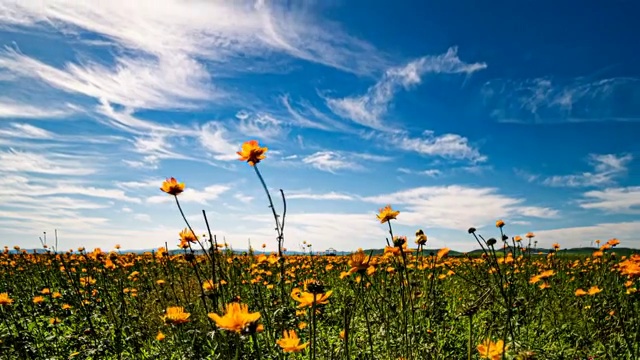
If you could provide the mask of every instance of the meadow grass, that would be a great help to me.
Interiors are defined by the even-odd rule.
[[[246,254],[237,254],[209,232],[199,237],[184,216],[178,197],[186,186],[171,177],[162,184],[161,190],[173,197],[187,227],[179,232],[180,252],[168,251],[166,245],[142,254],[120,252],[119,246],[110,251],[78,249],[64,252],[43,242],[44,251],[37,253],[6,247],[0,256],[0,359],[455,359],[638,359],[640,355],[640,325],[639,300],[640,255],[619,256],[614,252],[619,241],[613,238],[588,255],[561,255],[559,243],[548,253],[539,254],[530,244],[536,234],[510,237],[505,234],[505,222],[497,220],[494,237],[485,237],[472,227],[467,234],[481,249],[479,256],[449,256],[449,248],[426,252],[427,234],[418,229],[411,247],[406,236],[394,236],[392,223],[401,214],[390,206],[380,209],[377,218],[389,232],[382,254],[360,250],[346,256],[288,255],[285,248],[286,197],[280,190],[283,212],[279,214],[257,166],[267,149],[248,141],[238,154],[253,167],[265,191],[274,217],[278,250],[272,254],[250,248]]]

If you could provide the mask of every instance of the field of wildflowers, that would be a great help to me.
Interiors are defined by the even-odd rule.
[[[555,250],[542,254],[532,248],[533,233],[510,237],[505,234],[506,223],[497,220],[494,237],[484,236],[471,227],[467,234],[482,250],[481,256],[448,256],[449,249],[425,252],[428,237],[421,229],[416,231],[415,240],[393,233],[393,221],[402,214],[388,205],[380,209],[376,218],[389,232],[382,256],[360,250],[347,256],[287,255],[285,250],[286,196],[281,189],[282,210],[279,214],[258,167],[268,149],[251,140],[237,154],[251,166],[266,194],[275,223],[278,252],[269,254],[251,249],[246,254],[236,254],[209,232],[199,236],[185,218],[179,199],[186,185],[171,177],[159,189],[174,198],[186,227],[178,233],[181,251],[168,251],[165,245],[145,254],[122,253],[117,245],[113,251],[76,249],[65,252],[44,243],[45,251],[36,253],[6,246],[0,257],[0,359],[460,359],[640,359],[640,280],[640,255],[616,256],[617,239],[609,240],[590,256],[562,256]]]

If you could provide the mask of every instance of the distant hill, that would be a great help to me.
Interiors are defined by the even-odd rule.
[[[558,250],[558,255],[566,255],[587,256],[598,250],[598,248],[588,247],[582,247],[580,248],[571,248]],[[623,247],[608,250],[608,252],[614,252],[620,256],[628,256],[632,254],[640,254],[640,249],[636,249]],[[475,249],[467,252],[462,252],[451,250],[447,256],[461,256],[465,254],[473,257],[483,255],[482,249]],[[143,249],[139,250],[120,250],[119,253],[129,253],[142,254],[146,252],[154,252],[158,249]],[[384,249],[363,249],[366,254],[380,255],[384,253]],[[552,249],[540,248],[533,248],[531,254],[537,254],[541,253],[546,255]],[[20,251],[25,250],[29,253],[45,254],[48,251],[45,249],[21,249]],[[426,255],[436,254],[441,249],[423,249],[423,254]],[[331,254],[338,256],[350,255],[353,251],[336,251]],[[248,250],[242,249],[235,249],[231,251],[236,254],[246,254]],[[173,255],[178,254],[182,254],[184,250],[176,249],[172,249],[168,252]],[[286,255],[301,255],[305,253],[296,251],[287,251]],[[254,250],[255,255],[263,254],[268,255],[272,253],[271,251],[258,251]],[[315,252],[314,250],[313,255],[320,256],[325,255],[325,251]],[[498,255],[503,254],[503,248],[495,248]],[[195,254],[203,254],[202,249],[194,249]],[[8,253],[17,253],[16,250],[11,249]],[[508,252],[512,248],[507,248]],[[89,248],[88,252],[93,251]],[[415,253],[415,247],[413,250]]]

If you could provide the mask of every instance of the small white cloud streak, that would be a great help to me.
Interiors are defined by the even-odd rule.
[[[640,213],[640,186],[630,186],[632,187],[614,188],[609,188],[601,190],[596,190],[585,192],[583,195],[585,199],[580,202],[580,207],[587,209],[594,209],[604,211],[609,213],[636,214]]]
[[[634,159],[631,154],[622,155],[608,154],[601,155],[595,154],[590,154],[588,160],[593,168],[593,172],[585,172],[580,174],[562,175],[558,175],[545,178],[542,182],[545,185],[556,187],[587,187],[608,185],[614,183],[615,179],[623,175],[627,172],[627,166]]]
[[[66,116],[74,112],[70,109],[42,108],[27,104],[23,104],[7,98],[0,98],[0,119],[3,118],[17,119],[22,118],[43,119],[50,118],[60,118]],[[0,64],[2,64],[1,59]]]
[[[478,63],[468,64],[461,61],[457,55],[457,48],[450,48],[446,53],[436,56],[426,56],[411,62],[403,66],[388,69],[381,79],[374,85],[367,90],[366,94],[358,97],[332,98],[326,98],[326,105],[337,115],[351,120],[360,125],[374,129],[386,131],[389,127],[383,126],[382,118],[387,112],[389,104],[393,101],[395,94],[402,89],[407,90],[421,83],[422,76],[427,73],[446,73],[450,74],[461,73],[470,74],[488,67],[485,63]]]
[[[218,199],[220,195],[228,191],[231,187],[227,185],[216,184],[208,186],[201,190],[197,190],[192,188],[188,188],[178,196],[181,203],[196,203],[204,205],[208,205],[209,201]],[[166,194],[147,197],[146,202],[152,204],[168,203],[174,201],[173,197]]]

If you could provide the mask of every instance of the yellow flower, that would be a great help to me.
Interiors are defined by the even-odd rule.
[[[250,333],[262,330],[262,326],[256,323],[261,316],[259,312],[250,313],[247,304],[242,304],[237,302],[233,302],[226,305],[226,313],[222,316],[215,313],[209,313],[208,317],[215,322],[219,328],[229,331]]]
[[[159,189],[166,193],[176,196],[184,191],[185,185],[184,183],[178,183],[178,182],[175,178],[171,177],[172,178],[167,179],[162,183],[162,187]]]
[[[592,286],[588,291],[588,295],[592,296],[602,291],[602,290],[597,287],[599,286]]]
[[[504,227],[505,223],[503,220],[497,220],[496,222],[496,226],[497,228],[501,228]]]
[[[483,342],[483,343],[478,345],[477,348],[481,358],[493,360],[498,360],[502,357],[503,349],[504,344],[503,340],[499,340],[495,343],[488,339]],[[508,347],[507,345],[504,349],[505,351]]]
[[[348,261],[348,265],[351,267],[348,273],[350,274],[356,272],[364,272],[368,268],[371,257],[366,255],[360,247],[357,252],[353,253]]]
[[[44,302],[45,300],[45,298],[41,296],[37,296],[33,298],[33,302],[34,304],[38,304]]]
[[[314,303],[314,296],[315,298],[315,305],[323,305],[328,303],[328,299],[332,293],[332,290],[325,292],[327,293],[314,294],[310,292],[303,292],[298,288],[294,288],[291,293],[291,297],[296,301],[299,302],[298,308],[304,308],[302,307],[312,306]]]
[[[285,330],[283,333],[283,338],[276,341],[278,345],[282,348],[284,352],[299,352],[305,349],[309,344],[309,343],[300,344],[300,340],[295,330],[288,330],[290,331]]]
[[[185,242],[193,243],[197,242],[197,236],[191,231],[187,228],[184,228],[179,234],[181,242],[182,243],[187,243]]]
[[[163,317],[164,321],[167,323],[176,325],[185,323],[189,321],[190,313],[184,312],[184,307],[175,306],[173,307],[169,307],[166,309],[166,313]]]
[[[581,289],[577,289],[574,294],[579,297],[580,296],[586,295],[588,293],[585,290]]]
[[[394,211],[391,207],[391,205],[388,205],[383,208],[379,209],[379,213],[377,217],[380,221],[380,223],[384,223],[387,222],[392,219],[396,219],[400,212],[398,211]]]
[[[166,337],[160,330],[156,336],[156,340],[159,341],[163,341]]]
[[[450,251],[450,249],[445,247],[445,248],[440,249],[437,254],[437,259],[439,260],[446,256],[447,256]]]
[[[267,157],[263,154],[268,151],[268,147],[260,147],[258,141],[254,140],[250,140],[243,143],[241,150],[236,153],[241,157],[237,160],[248,162],[252,167]]]
[[[56,325],[62,322],[61,321],[59,318],[50,318],[49,323],[52,325]]]
[[[0,293],[0,306],[9,305],[10,305],[15,301],[9,297],[8,293],[4,292],[6,293]]]

